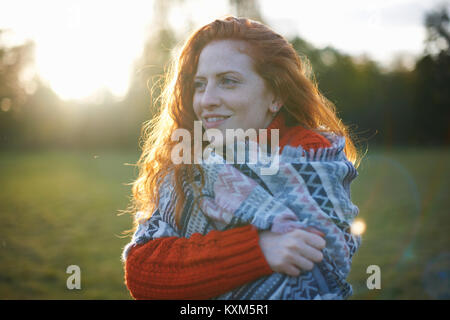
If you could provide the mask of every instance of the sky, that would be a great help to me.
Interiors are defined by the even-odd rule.
[[[366,53],[376,60],[383,63],[389,63],[393,56],[400,53],[409,54],[420,54],[423,49],[423,42],[426,36],[424,25],[424,13],[444,1],[422,0],[350,0],[334,1],[322,0],[308,1],[308,7],[303,10],[300,6],[291,10],[287,9],[289,5],[294,6],[298,1],[279,0],[275,1],[263,0],[262,4],[263,14],[268,16],[271,24],[279,26],[281,33],[285,34],[292,30],[319,47],[330,45],[347,53],[355,55]]]
[[[3,0],[0,4],[0,28],[14,31],[2,40],[12,45],[32,38],[36,44],[36,70],[62,99],[82,99],[93,95],[99,88],[108,88],[115,96],[123,96],[127,91],[133,62],[142,52],[144,41],[152,28],[153,0],[126,0],[122,1],[88,0]],[[259,0],[261,14],[270,27],[287,38],[297,34],[317,47],[333,46],[342,52],[357,56],[365,54],[384,66],[388,66],[400,53],[411,61],[423,52],[426,33],[423,25],[424,13],[440,4],[450,5],[449,0],[316,0],[312,1],[288,0]],[[196,23],[193,27],[198,27],[230,12],[227,0],[184,0],[172,11],[169,23],[183,36],[189,33],[186,16]]]

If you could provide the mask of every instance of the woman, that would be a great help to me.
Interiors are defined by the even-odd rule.
[[[342,123],[336,116],[333,105],[323,97],[308,76],[308,71],[290,44],[281,36],[262,24],[243,18],[227,17],[204,26],[192,34],[184,45],[163,95],[161,113],[148,124],[149,131],[139,163],[140,174],[133,187],[135,220],[137,229],[132,241],[124,250],[125,280],[132,296],[138,299],[280,299],[347,298],[351,293],[351,287],[345,282],[352,256],[359,244],[359,239],[350,234],[350,224],[358,211],[349,200],[348,186],[357,173],[347,159],[355,161],[356,151]],[[174,164],[173,151],[178,142],[172,135],[179,130],[186,130],[194,136],[195,121],[201,121],[204,130],[216,129],[225,136],[227,129],[267,129],[268,139],[277,128],[280,141],[269,141],[270,146],[278,144],[281,157],[280,170],[272,176],[261,176],[258,172],[259,164]],[[198,147],[190,140],[192,159],[198,156]],[[208,147],[204,140],[200,154]],[[222,145],[214,141],[216,150]],[[260,135],[256,141],[263,143]]]

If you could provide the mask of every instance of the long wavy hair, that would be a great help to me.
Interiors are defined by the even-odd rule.
[[[182,128],[188,130],[193,135],[194,122],[196,118],[193,108],[194,80],[201,50],[211,41],[228,39],[244,41],[249,49],[247,53],[253,60],[255,70],[264,80],[267,86],[284,103],[280,112],[284,112],[287,125],[300,125],[313,130],[333,132],[346,138],[345,152],[348,159],[354,163],[357,159],[357,151],[349,135],[348,129],[337,116],[335,106],[320,93],[307,60],[300,57],[288,41],[265,25],[249,19],[227,16],[222,19],[218,19],[200,28],[191,34],[182,47],[178,56],[173,61],[166,75],[164,87],[159,99],[160,107],[156,115],[144,124],[141,138],[143,143],[141,156],[137,163],[139,174],[132,187],[133,197],[130,212],[144,212],[135,222],[135,228],[139,220],[148,219],[157,207],[160,199],[160,186],[165,177],[170,174],[174,188],[173,201],[171,201],[175,221],[179,227],[182,209],[186,198],[183,185],[192,182],[195,174],[200,173],[202,185],[204,181],[204,176],[200,166],[195,164],[174,164],[171,160],[171,150],[179,141],[172,141],[171,136],[174,130]]]

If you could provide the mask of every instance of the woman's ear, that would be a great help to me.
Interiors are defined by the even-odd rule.
[[[270,111],[274,113],[278,112],[281,108],[283,106],[283,102],[279,98],[275,98],[272,102],[272,104],[270,108]]]

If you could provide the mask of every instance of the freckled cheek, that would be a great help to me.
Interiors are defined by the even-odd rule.
[[[252,101],[246,97],[241,95],[242,96],[238,96],[227,99],[227,103],[228,107],[234,110],[235,112],[240,113],[246,113],[250,111],[253,103],[253,101]]]
[[[235,105],[234,112],[235,118],[234,116],[235,125],[240,128],[244,129],[253,128],[255,124],[255,123],[259,123],[259,119],[260,115],[259,112],[254,112],[256,111],[252,106],[251,102],[247,102],[249,103],[238,104],[240,105]]]

